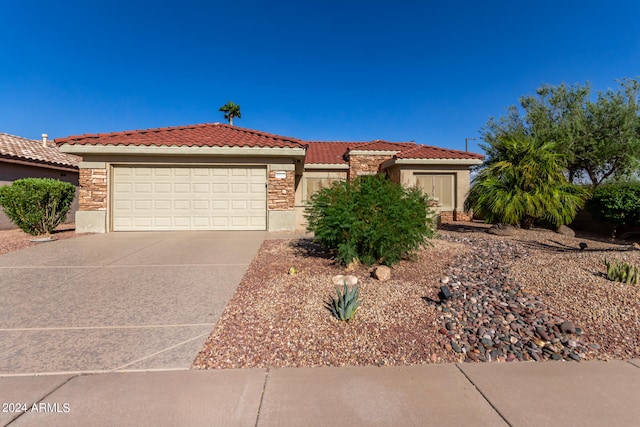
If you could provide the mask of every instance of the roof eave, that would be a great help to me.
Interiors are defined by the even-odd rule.
[[[349,169],[349,165],[343,164],[335,164],[323,163],[325,164],[317,163],[313,163],[311,164],[305,163],[304,168],[309,170],[314,169],[328,169],[347,170]]]
[[[63,143],[59,148],[60,152],[79,155],[86,154],[143,155],[204,155],[227,156],[262,156],[273,157],[277,156],[300,157],[304,157],[306,151],[304,148],[292,147],[227,147],[171,146],[137,146],[131,145],[127,146],[117,145],[74,145]]]
[[[394,165],[447,165],[468,166],[472,166],[481,164],[483,160],[477,159],[401,159],[393,158],[383,163],[382,166],[383,168],[387,168]]]
[[[66,165],[57,163],[53,163],[34,159],[26,159],[28,158],[20,159],[0,156],[0,161],[3,162],[23,165],[28,166],[45,168],[71,172],[78,172],[78,166]]]

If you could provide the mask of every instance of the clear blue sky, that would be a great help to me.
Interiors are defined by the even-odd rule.
[[[409,141],[464,150],[464,138],[476,137],[490,116],[499,116],[522,95],[532,94],[541,84],[582,83],[590,81],[596,91],[616,86],[615,79],[640,76],[640,1],[600,1],[351,1],[317,0],[293,1],[165,1],[161,0],[59,1],[0,0],[0,131],[38,140],[44,131],[52,138],[81,134],[225,121],[218,109],[230,99],[241,105],[242,117],[235,125],[308,140],[374,140]],[[477,141],[471,141],[470,148],[477,151]]]

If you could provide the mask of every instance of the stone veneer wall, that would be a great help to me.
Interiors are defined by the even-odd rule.
[[[272,170],[268,172],[268,191],[267,195],[268,207],[269,210],[294,210],[295,206],[295,171],[286,170],[286,178],[276,178],[276,171]]]
[[[457,221],[471,221],[473,216],[471,212],[447,211],[443,211],[439,213],[439,222],[443,223],[447,223]]]
[[[380,172],[380,165],[393,157],[389,155],[349,155],[349,173],[348,179],[353,181],[362,171],[366,174],[374,174]]]
[[[102,211],[107,209],[107,173],[105,168],[98,168],[96,169],[80,169],[79,174],[79,182],[80,186],[79,195],[79,211]]]

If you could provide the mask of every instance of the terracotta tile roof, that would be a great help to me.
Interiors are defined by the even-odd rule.
[[[55,139],[55,143],[59,145],[63,144],[78,145],[147,146],[218,147],[262,147],[285,148],[306,148],[306,143],[294,138],[280,136],[249,129],[217,123],[192,125],[97,134],[88,134]]]
[[[47,165],[77,169],[81,158],[77,156],[62,153],[55,147],[45,146],[42,141],[29,139],[4,133],[0,133],[0,160],[4,159],[32,163],[40,165]]]
[[[346,153],[351,149],[367,144],[368,143],[348,142],[332,142],[308,141],[309,147],[306,154],[305,164],[349,164],[345,159]]]
[[[413,148],[399,152],[395,157],[398,159],[451,159],[480,160],[484,159],[484,156],[476,153],[461,151],[426,145],[415,145]]]
[[[360,142],[336,142],[308,141],[309,147],[306,155],[305,164],[348,164],[346,159],[347,153],[351,150],[382,151],[398,151],[394,157],[398,159],[466,159],[473,160],[477,159],[482,160],[484,156],[474,153],[417,144],[410,142],[394,142],[382,141]]]

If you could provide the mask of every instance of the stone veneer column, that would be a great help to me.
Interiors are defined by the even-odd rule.
[[[283,171],[270,170],[268,178],[268,210],[293,210],[295,206],[295,171],[291,170]],[[285,174],[285,178],[277,178],[276,173]]]
[[[296,222],[295,207],[295,166],[290,164],[284,165],[271,165],[268,171],[267,188],[268,231],[294,231]]]
[[[380,165],[393,157],[389,155],[349,155],[349,180],[353,180],[362,173],[367,174],[377,174],[380,170]]]
[[[75,219],[76,232],[85,233],[103,233],[107,231],[107,172],[105,163],[94,163],[89,166],[85,163],[84,168],[81,162],[79,173],[79,182],[80,186],[79,195],[79,210],[76,212]]]
[[[92,168],[88,169],[80,169],[79,174],[79,182],[80,186],[79,195],[79,210],[84,211],[106,211],[107,207],[107,174],[105,168]]]

